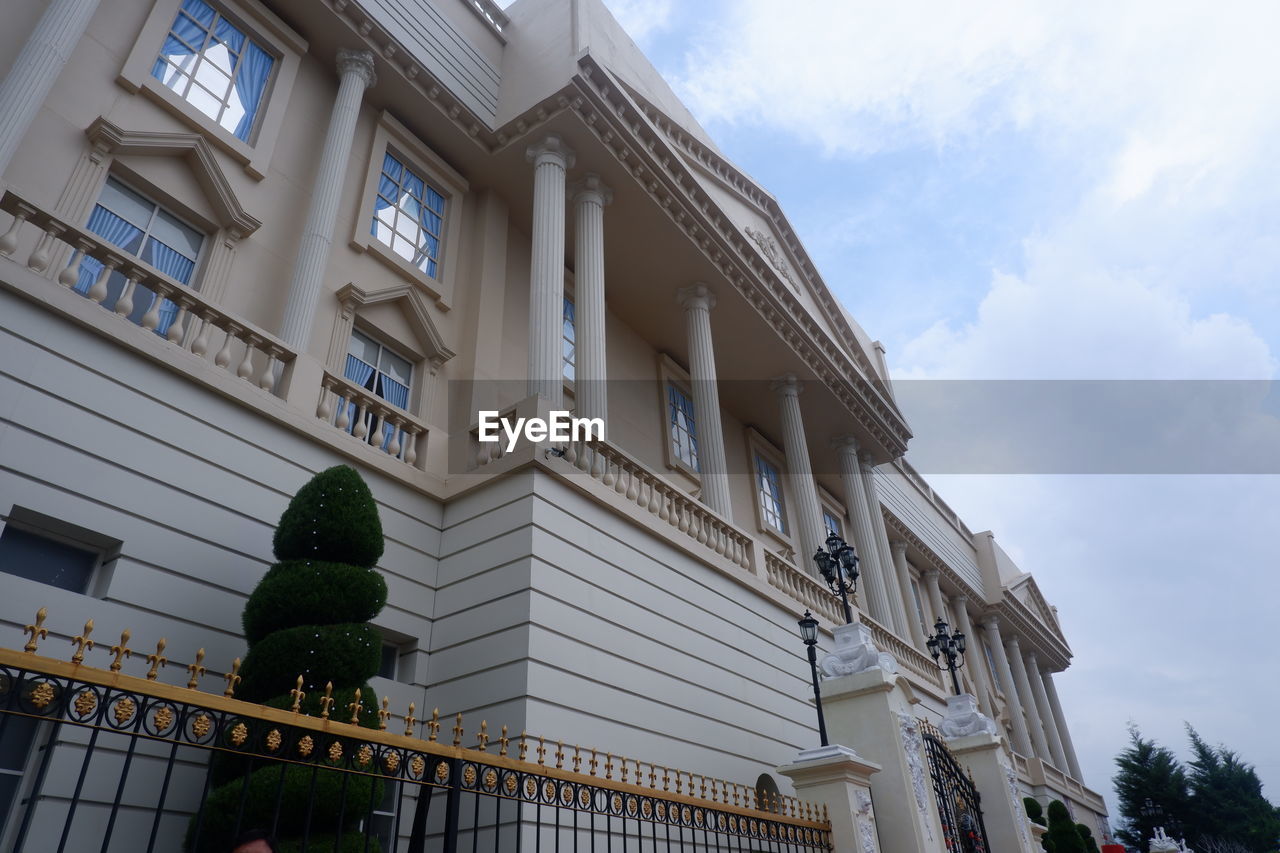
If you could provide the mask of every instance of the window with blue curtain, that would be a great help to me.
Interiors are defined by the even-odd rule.
[[[756,475],[758,499],[762,517],[766,524],[781,533],[787,533],[781,476],[778,467],[757,451],[754,455]]]
[[[824,525],[827,535],[834,535],[844,540],[843,526],[840,518],[831,510],[824,506],[822,512]]]
[[[127,253],[139,258],[178,283],[189,286],[204,239],[202,234],[153,202],[113,178],[108,178],[86,226],[88,230]],[[103,268],[101,261],[86,256],[81,263],[75,290],[86,295]],[[149,310],[156,296],[151,290],[138,284],[133,294],[134,308],[129,318],[137,324]],[[178,306],[166,298],[160,307],[160,320],[154,332],[164,336],[177,316]],[[108,292],[101,305],[113,308],[126,280],[120,272],[114,272],[108,281]]]
[[[343,374],[347,379],[401,409],[408,411],[412,372],[412,363],[360,331],[353,331]],[[392,442],[396,428],[390,423],[380,423],[372,414],[364,416],[368,419],[368,441],[386,450]],[[354,431],[357,420],[357,408],[355,402],[348,402],[349,431]]]
[[[202,0],[183,0],[177,16],[161,47],[152,71],[154,77],[216,123],[245,142],[249,142],[269,83],[275,60],[264,48],[246,36],[242,29]]]
[[[432,278],[437,278],[443,220],[445,213],[445,197],[391,152],[386,152],[375,198],[371,229],[372,235],[415,268]]]
[[[693,402],[689,395],[674,383],[668,381],[668,409],[672,450],[673,456],[695,471],[700,471],[698,453],[696,424]]]
[[[575,378],[576,345],[575,306],[571,299],[565,297],[563,301],[562,333],[563,378],[573,382]]]

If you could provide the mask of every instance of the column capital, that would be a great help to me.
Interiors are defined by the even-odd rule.
[[[867,468],[874,468],[873,458],[871,452],[865,449],[859,451],[858,456],[860,463]]]
[[[1019,640],[1016,634],[1010,634],[1005,641],[1020,657],[1021,655],[1021,649]]]
[[[993,614],[987,616],[980,620],[980,624],[990,632],[999,635],[999,620],[997,616]]]
[[[336,55],[336,66],[340,76],[344,78],[350,75],[356,76],[363,81],[365,88],[373,86],[377,80],[374,68],[374,57],[372,51],[360,49],[339,48]]]
[[[936,582],[940,576],[940,571],[936,568],[926,568],[921,574],[922,578],[927,581],[931,580]]]
[[[952,604],[958,607],[962,607],[968,603],[968,596],[964,593],[960,592],[949,597]]]
[[[803,384],[794,374],[788,373],[776,378],[771,382],[770,387],[780,399],[788,397],[797,397],[803,391]]]
[[[1028,650],[1025,654],[1026,660],[1031,670],[1032,670],[1038,673],[1040,671],[1036,655],[1034,650]]]
[[[890,542],[890,546],[895,556],[900,555],[905,556],[905,554],[908,544],[905,540],[893,540]]]
[[[536,167],[545,163],[553,163],[563,169],[571,168],[576,161],[575,152],[558,135],[550,135],[541,142],[526,147],[526,160]]]
[[[678,304],[687,311],[699,309],[710,311],[716,306],[716,295],[713,289],[704,283],[699,282],[688,286],[678,288],[676,292],[676,299]]]
[[[613,201],[613,192],[596,173],[588,173],[580,179],[574,182],[568,187],[571,197],[575,204],[594,203],[604,207]]]
[[[851,454],[856,458],[859,451],[860,445],[858,441],[853,435],[835,435],[830,441],[830,447],[842,453]]]

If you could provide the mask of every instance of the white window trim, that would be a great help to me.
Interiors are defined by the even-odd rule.
[[[782,514],[784,522],[790,530],[793,525],[790,517],[791,497],[787,491],[787,469],[784,455],[780,449],[752,427],[746,429],[746,442],[748,457],[748,469],[751,473],[751,495],[758,531],[772,537],[789,549],[793,547],[793,541],[789,532],[785,532],[776,528],[765,519],[758,491],[758,470],[756,464],[756,456],[757,452],[775,466],[779,473],[782,496]]]
[[[306,40],[256,0],[206,0],[274,56],[277,61],[265,97],[265,105],[251,143],[245,143],[152,76],[151,71],[160,49],[180,9],[181,0],[156,0],[117,78],[117,83],[132,94],[141,93],[186,124],[201,132],[208,140],[240,163],[251,177],[260,181],[267,173],[272,153],[280,134],[290,94],[293,88],[302,57],[309,47]]]
[[[449,310],[453,303],[466,195],[469,185],[465,178],[450,166],[389,113],[384,111],[379,115],[369,156],[366,178],[350,244],[357,251],[366,253],[387,265],[404,279],[418,285],[432,297],[440,310]],[[431,277],[408,262],[371,233],[370,227],[384,155],[389,150],[406,166],[417,172],[445,198],[445,206],[436,277]]]
[[[156,208],[144,234],[148,239],[151,235],[151,228],[159,211],[163,211],[200,235],[202,242],[195,258],[189,281],[184,286],[193,291],[203,292],[201,285],[210,252],[221,230],[201,219],[191,216],[185,206],[177,204],[167,197],[152,191],[152,185],[135,180],[129,176],[116,171],[108,170],[84,218],[86,231],[88,219],[95,208],[101,204],[102,196],[108,182],[113,181],[141,197]],[[138,253],[126,256],[138,263],[153,270],[160,275],[166,275],[142,259],[140,249],[146,245],[145,238]],[[113,247],[119,253],[126,254],[124,249]],[[119,214],[106,207],[109,212]]]
[[[112,578],[115,562],[120,556],[123,543],[110,537],[76,525],[59,518],[20,506],[13,506],[8,516],[0,519],[0,531],[11,526],[16,529],[65,545],[95,553],[96,559],[83,593],[78,593],[68,590],[60,591],[73,595],[82,595],[94,598],[105,598]]]
[[[347,334],[345,346],[349,347],[352,334],[357,332],[373,340],[376,344],[409,363],[411,370],[408,403],[402,410],[411,415],[418,416],[417,410],[422,394],[425,356],[416,347],[406,346],[404,342],[387,334],[380,328],[357,313]],[[344,349],[341,358],[341,364],[336,366],[336,372],[345,375],[345,361],[348,350]],[[401,408],[383,398],[378,397],[393,408]],[[373,391],[369,391],[370,395],[377,396]]]
[[[660,415],[662,420],[662,432],[664,439],[664,458],[666,467],[687,477],[694,483],[700,485],[701,479],[699,471],[673,452],[673,437],[667,386],[672,383],[683,392],[692,401],[691,379],[687,371],[663,352],[658,358]],[[694,407],[694,416],[695,430],[699,429],[700,423],[695,402]],[[696,436],[699,441],[699,447],[701,451],[701,436]]]

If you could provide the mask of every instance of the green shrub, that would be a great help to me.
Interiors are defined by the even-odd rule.
[[[285,695],[295,686],[298,674],[304,676],[304,690],[310,694],[322,692],[327,681],[336,686],[358,686],[377,674],[380,665],[382,639],[377,629],[366,623],[348,623],[339,625],[308,625],[293,627],[271,633],[252,647],[240,670],[242,680],[236,696],[250,702],[262,702],[274,696]]]
[[[1085,853],[1100,853],[1099,849],[1088,826],[1082,823],[1076,823],[1076,829],[1083,842]]]
[[[304,625],[366,622],[378,613],[386,603],[387,587],[382,575],[375,569],[347,564],[305,560],[291,560],[275,564],[260,582],[245,607],[242,620],[246,639],[251,647],[271,632]],[[330,590],[335,586],[343,590],[343,596],[334,596]]]
[[[384,540],[376,506],[368,488],[355,470],[347,466],[336,466],[318,474],[297,493],[281,518],[273,540],[274,552],[278,560],[318,560],[372,567],[383,554]]]
[[[1051,842],[1054,853],[1086,853],[1086,847],[1064,804],[1058,800],[1054,800],[1048,806],[1048,831],[1046,838]]]
[[[1024,808],[1029,819],[1034,823],[1043,826],[1047,825],[1044,817],[1042,805],[1035,799],[1031,797],[1025,797],[1023,800]]]

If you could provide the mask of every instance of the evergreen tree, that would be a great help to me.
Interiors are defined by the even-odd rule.
[[[1167,816],[1185,815],[1188,810],[1188,788],[1185,770],[1171,751],[1142,736],[1136,726],[1131,725],[1129,729],[1130,745],[1115,758],[1118,771],[1113,778],[1113,785],[1118,796],[1120,817],[1124,823],[1115,831],[1116,838],[1130,848],[1145,851],[1157,825],[1162,820],[1142,814],[1147,799]]]
[[[1243,761],[1237,753],[1222,746],[1214,747],[1207,744],[1191,726],[1187,725],[1192,754],[1188,778],[1191,794],[1191,800],[1186,827],[1186,837],[1204,841],[1236,842],[1246,849],[1258,853],[1269,853],[1275,849],[1276,839],[1280,837],[1280,814],[1262,795],[1262,786],[1253,766]]]
[[[378,672],[381,652],[381,636],[368,622],[383,608],[387,593],[385,582],[374,566],[382,554],[384,542],[376,507],[369,489],[354,469],[341,465],[319,473],[297,493],[282,516],[274,537],[275,563],[252,592],[242,615],[248,649],[236,698],[282,708],[290,708],[297,676],[303,676],[303,713],[319,717],[326,684],[333,683],[332,717],[348,720],[357,687],[361,692],[361,725],[377,728],[377,702],[367,680]],[[343,853],[365,849],[364,834],[355,828],[381,796],[383,784],[368,776],[312,769],[301,765],[260,764],[250,771],[238,755],[212,761],[212,790],[205,802],[199,840],[194,837],[194,820],[188,833],[187,851],[221,853],[228,849],[242,803],[241,828],[270,828],[274,819],[282,853],[299,849],[310,818],[308,850],[312,853]],[[368,849],[377,851],[375,839]]]
[[[1055,800],[1050,803],[1047,811],[1048,817],[1048,832],[1045,837],[1051,842],[1054,853],[1086,853],[1086,847],[1065,805],[1060,800]]]
[[[1089,827],[1082,823],[1076,823],[1076,829],[1082,840],[1085,853],[1100,853],[1099,849]]]

